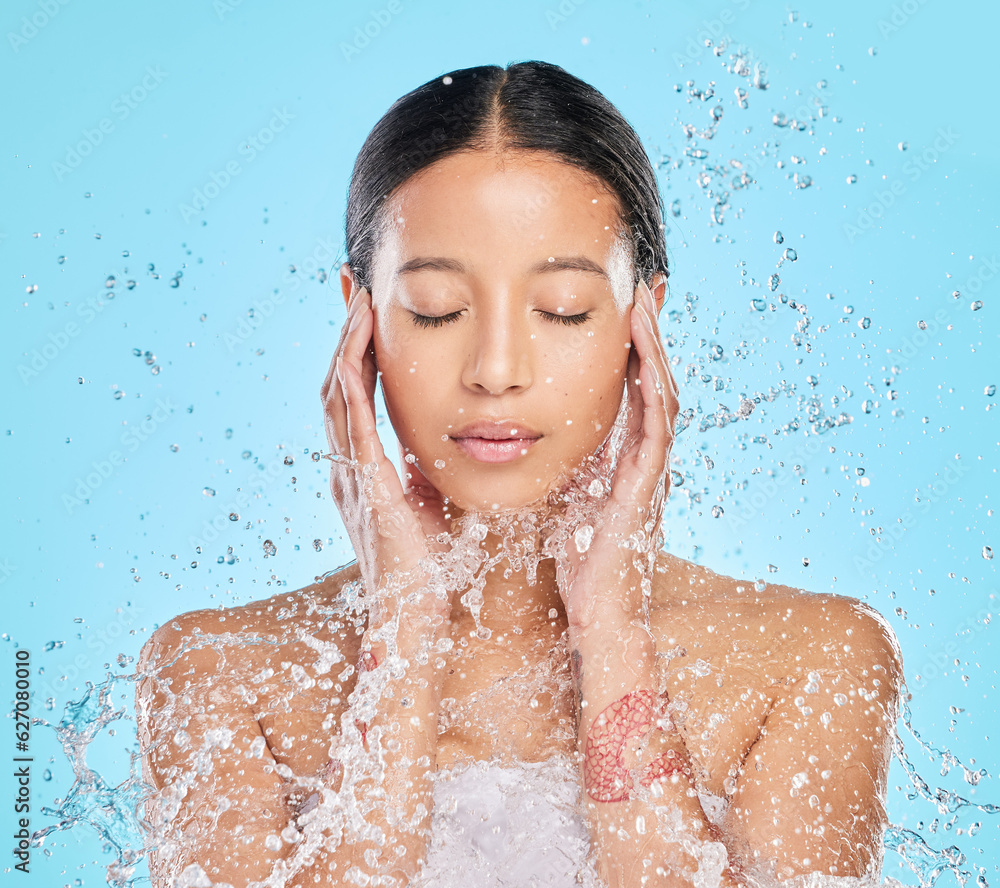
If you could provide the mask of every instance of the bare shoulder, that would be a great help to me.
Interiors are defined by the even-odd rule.
[[[142,648],[139,674],[193,678],[209,669],[215,677],[225,673],[243,672],[248,666],[265,664],[279,654],[287,660],[290,647],[301,646],[306,637],[325,643],[335,642],[348,649],[361,642],[357,627],[365,618],[355,607],[358,573],[355,563],[298,590],[278,593],[269,598],[233,607],[195,610],[180,614],[159,626]]]
[[[659,620],[684,625],[695,633],[700,625],[705,632],[721,633],[745,651],[752,651],[763,660],[784,662],[792,672],[803,674],[815,670],[881,673],[896,688],[902,680],[901,650],[893,630],[878,611],[854,597],[830,593],[816,593],[780,584],[755,585],[753,581],[731,577],[661,551],[657,564],[657,576],[653,590],[653,609]]]

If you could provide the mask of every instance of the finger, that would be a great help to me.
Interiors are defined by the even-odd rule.
[[[363,289],[353,301],[332,364],[332,372],[330,376],[330,384],[326,386],[325,419],[327,434],[331,450],[335,454],[352,456],[349,432],[349,415],[341,375],[337,370],[338,361],[342,365],[349,359],[353,359],[357,365],[359,353],[362,356],[371,334],[370,327],[365,326],[365,312],[371,313],[367,308],[367,292]]]
[[[674,376],[666,349],[666,345],[659,331],[658,324],[658,317],[654,300],[648,286],[645,281],[640,281],[639,287],[643,289],[647,300],[646,305],[652,324],[658,351],[662,358],[662,367],[666,372],[666,385],[676,401],[679,395],[679,387]]]
[[[656,317],[655,304],[651,292],[643,280],[637,288],[641,295],[640,301],[650,322],[647,326],[651,334],[651,341],[654,347],[651,357],[658,375],[665,387],[668,412],[675,413],[678,406],[679,389],[671,371],[665,345],[658,329]]]
[[[321,388],[321,400],[325,403],[330,393],[331,388],[337,384],[336,373],[336,359],[341,352],[358,303],[356,297],[365,291],[364,287],[356,294],[352,294],[345,321],[342,326],[339,340],[333,354],[328,372]]]
[[[663,380],[665,375],[661,357],[656,348],[653,323],[645,306],[640,305],[633,308],[632,333],[640,359],[639,375],[642,398],[642,439],[638,460],[647,475],[657,478],[666,465],[668,432],[666,390]]]
[[[373,408],[366,393],[360,372],[354,364],[343,358],[339,362],[339,379],[343,389],[348,419],[348,437],[351,456],[362,466],[375,465],[375,471],[369,482],[363,483],[363,494],[368,500],[380,534],[389,537],[397,537],[401,534],[415,536],[418,532],[418,525],[414,520],[414,514],[407,503],[401,482],[395,468],[387,458],[377,432]],[[365,477],[363,468],[354,469]],[[358,329],[364,326],[363,321]]]

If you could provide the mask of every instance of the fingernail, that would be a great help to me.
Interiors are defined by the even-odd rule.
[[[342,358],[338,355],[336,359],[336,363],[335,370],[337,377],[342,386],[343,383]]]
[[[363,301],[355,307],[348,329],[348,333],[354,331],[360,322],[360,321],[367,306]]]
[[[646,302],[650,313],[650,317],[653,318],[656,316],[656,308],[652,293],[645,281],[643,281],[642,286],[645,293]]]

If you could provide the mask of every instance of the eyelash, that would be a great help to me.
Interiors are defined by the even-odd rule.
[[[461,315],[461,310],[442,316],[423,316],[412,312],[414,322],[417,326],[427,328],[437,328],[454,321]],[[557,323],[569,326],[582,324],[590,319],[591,312],[587,311],[576,315],[563,315],[545,312],[540,312],[544,317]]]

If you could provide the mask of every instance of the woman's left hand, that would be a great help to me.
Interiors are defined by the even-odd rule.
[[[678,387],[672,375],[657,328],[655,302],[645,281],[638,282],[630,317],[632,343],[626,373],[628,396],[628,432],[618,454],[614,452],[614,431],[599,453],[593,470],[576,482],[576,496],[571,495],[565,518],[569,529],[556,546],[557,582],[572,631],[585,631],[596,621],[620,625],[643,616],[643,578],[650,575],[658,549],[663,508],[669,488],[669,456],[674,437],[673,425],[678,411]]]

